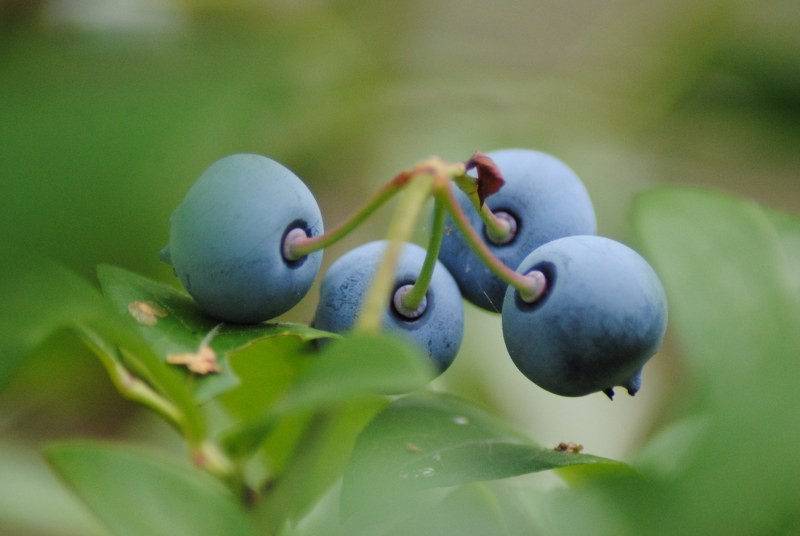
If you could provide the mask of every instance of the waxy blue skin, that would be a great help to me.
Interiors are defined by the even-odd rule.
[[[321,251],[292,262],[284,259],[282,252],[283,237],[292,227],[302,227],[310,237],[323,233],[322,216],[313,195],[302,181],[284,166],[266,157],[253,154],[234,154],[218,160],[203,172],[170,218],[170,244],[161,254],[172,265],[177,276],[205,314],[222,321],[236,323],[256,323],[273,318],[289,310],[304,297],[318,273],[322,257]]]
[[[568,166],[553,156],[536,151],[521,149],[506,149],[486,154],[496,163],[506,183],[500,190],[487,198],[486,204],[493,211],[507,211],[516,217],[518,229],[515,237],[509,244],[497,245],[485,238],[483,222],[466,195],[459,190],[455,192],[462,209],[491,251],[506,265],[514,268],[533,250],[546,242],[569,235],[592,234],[596,233],[596,220],[592,203],[584,184]],[[449,217],[439,257],[457,281],[465,298],[479,307],[494,312],[501,312],[507,285],[489,270],[468,245]]]
[[[642,368],[661,346],[667,323],[667,304],[663,286],[653,269],[637,252],[620,243],[600,236],[572,236],[549,242],[528,255],[516,271],[524,274],[534,269],[542,271],[548,279],[548,289],[543,298],[532,304],[523,303],[512,287],[506,293],[502,316],[503,335],[509,355],[522,373],[539,386],[555,394],[574,397],[601,391],[612,397],[614,385],[625,387],[632,395],[640,389]]]
[[[426,296],[427,306],[424,313],[416,320],[408,320],[399,315],[390,304],[382,319],[383,328],[396,332],[412,340],[431,360],[439,371],[444,371],[453,361],[459,349],[463,337],[464,323],[463,303],[457,284],[444,266],[437,262]],[[338,333],[346,332],[353,328],[359,315],[387,245],[387,241],[377,241],[362,245],[348,252],[333,263],[323,277],[321,284],[320,297],[313,324],[315,328]],[[415,244],[408,243],[403,246],[396,268],[393,291],[403,285],[415,282],[423,265],[426,250]]]

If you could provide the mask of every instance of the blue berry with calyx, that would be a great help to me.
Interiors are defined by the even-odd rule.
[[[486,198],[485,202],[495,215],[508,223],[510,232],[503,237],[492,237],[486,230],[484,223],[467,195],[459,190],[455,192],[462,209],[493,254],[508,266],[514,268],[534,249],[545,243],[565,236],[595,234],[596,230],[595,212],[586,188],[574,171],[556,157],[537,151],[522,149],[504,149],[487,154],[502,174],[505,184],[495,193]],[[457,281],[464,297],[474,304],[489,311],[501,312],[507,285],[483,264],[449,218],[439,257]]]
[[[464,324],[463,302],[456,283],[445,267],[437,261],[428,289],[419,307],[411,311],[402,306],[403,294],[409,291],[419,276],[427,251],[416,244],[406,243],[402,247],[395,270],[393,292],[389,299],[389,305],[382,318],[382,327],[405,337],[417,345],[430,359],[439,371],[447,369],[453,361],[460,347],[463,336]],[[339,333],[347,332],[354,327],[388,243],[387,241],[377,241],[362,245],[344,254],[333,263],[322,278],[320,296],[313,323],[314,328]]]
[[[323,232],[322,217],[314,196],[300,178],[281,164],[264,156],[253,154],[234,154],[216,161],[201,174],[170,218],[170,242],[160,256],[172,265],[176,275],[203,312],[216,319],[234,323],[256,323],[271,319],[289,310],[301,300],[310,288],[319,270],[322,256],[321,251],[296,259],[290,255],[288,245],[293,239],[316,236]]]
[[[513,288],[508,288],[502,313],[503,335],[508,352],[518,369],[534,383],[555,394],[574,397],[601,391],[613,398],[614,386],[623,386],[632,396],[640,389],[642,368],[661,346],[667,323],[667,304],[664,289],[657,275],[647,261],[631,248],[611,239],[598,236],[570,236],[552,241],[531,252],[518,267],[517,272],[527,274],[538,272],[544,276],[547,286],[544,295],[532,303],[526,303]]]

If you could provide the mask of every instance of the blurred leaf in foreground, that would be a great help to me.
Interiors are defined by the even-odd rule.
[[[649,503],[648,527],[667,533],[754,533],[785,530],[787,524],[800,522],[798,483],[800,479],[800,459],[793,456],[775,456],[777,446],[800,444],[800,427],[796,425],[800,409],[800,302],[797,267],[800,256],[800,218],[771,211],[751,202],[717,192],[694,188],[667,188],[652,191],[638,199],[634,216],[636,230],[667,288],[673,313],[673,328],[685,354],[685,361],[700,387],[696,411],[709,416],[705,429],[694,439],[691,451],[659,499],[668,504]]]
[[[168,536],[217,536],[223,534],[242,536],[258,534],[254,527],[231,493],[221,483],[202,471],[177,464],[130,448],[88,443],[68,443],[50,446],[47,450],[47,458],[57,472],[98,518],[117,536],[163,535]]]
[[[0,312],[0,391],[7,385],[25,355],[58,330],[74,327],[80,324],[93,325],[109,325],[107,318],[114,315],[98,291],[86,281],[57,263],[43,257],[36,256],[4,244],[0,246],[0,292],[3,302]]]
[[[179,421],[186,435],[193,438],[202,437],[204,425],[188,392],[177,376],[163,365],[133,328],[134,324],[124,317],[120,317],[97,290],[78,276],[53,261],[2,245],[0,252],[0,289],[5,301],[0,317],[0,390],[9,382],[24,356],[51,335],[61,329],[70,329],[96,354],[123,395],[142,401],[140,389],[146,391],[145,399],[152,394],[145,381],[170,399],[163,407],[170,406],[163,414],[173,416],[173,421]],[[144,381],[131,377],[128,369],[123,366],[123,353],[119,348],[124,348],[138,365],[135,372],[144,376]]]
[[[255,450],[281,418],[291,415],[329,409],[339,404],[347,403],[361,399],[370,399],[378,395],[389,395],[413,391],[425,386],[434,376],[430,362],[410,342],[391,334],[376,335],[351,335],[326,345],[309,365],[298,375],[294,384],[274,406],[267,409],[259,416],[241,424],[227,434],[224,446],[235,455],[244,455]]]
[[[0,482],[0,534],[15,535],[80,536],[103,534],[100,525],[85,509],[81,503],[62,485],[41,458],[40,454],[24,444],[2,441],[0,445],[0,474],[4,475]]]

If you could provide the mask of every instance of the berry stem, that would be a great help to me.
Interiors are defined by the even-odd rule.
[[[481,218],[486,226],[486,233],[491,240],[498,244],[505,243],[511,239],[515,231],[515,227],[511,225],[508,219],[502,218],[495,215],[485,203],[478,210]]]
[[[317,236],[311,237],[304,236],[292,239],[285,247],[285,255],[288,260],[297,260],[312,253],[323,249],[335,243],[347,235],[402,189],[410,178],[409,172],[403,172],[381,187],[360,209],[339,225],[327,232]]]
[[[373,280],[372,285],[355,326],[354,331],[366,334],[376,334],[380,332],[383,315],[388,307],[394,285],[394,270],[403,244],[409,240],[424,205],[431,194],[438,175],[437,170],[420,169],[413,172],[410,176],[413,180],[407,180],[406,189],[396,208],[388,233],[388,245]]]
[[[542,277],[532,277],[518,273],[501,262],[490,250],[471,225],[454,195],[450,183],[439,183],[435,193],[435,198],[445,206],[456,226],[468,243],[484,264],[503,281],[517,290],[524,301],[532,303],[542,296],[545,290],[546,283]]]
[[[118,392],[127,399],[138,403],[148,408],[158,414],[177,430],[185,435],[189,435],[185,428],[185,418],[183,413],[177,406],[157,392],[144,381],[135,375],[122,364],[120,358],[112,356],[112,352],[116,354],[116,349],[109,347],[98,334],[87,326],[82,326],[78,334],[85,345],[98,357]]]
[[[243,486],[243,479],[240,473],[240,469],[224,452],[218,444],[208,439],[190,446],[192,457],[195,464],[226,483],[234,489],[238,489]]]
[[[402,306],[408,310],[414,311],[419,308],[426,296],[436,265],[443,238],[444,232],[446,211],[445,207],[441,201],[435,200],[432,228],[424,262],[416,281],[413,285],[410,291],[404,294],[402,300]]]

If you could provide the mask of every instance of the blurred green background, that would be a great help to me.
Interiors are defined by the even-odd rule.
[[[474,151],[516,146],[549,151],[568,163],[583,178],[596,204],[600,233],[629,242],[628,212],[633,195],[658,184],[696,184],[716,187],[786,210],[800,212],[800,10],[795,0],[615,1],[424,0],[360,2],[353,0],[0,0],[0,238],[55,258],[92,281],[97,263],[115,264],[163,281],[176,282],[156,255],[167,239],[169,214],[201,171],[217,158],[233,152],[259,152],[283,162],[305,180],[317,196],[328,226],[335,224],[395,173],[430,155],[463,161]],[[668,345],[645,371],[645,389],[634,399],[621,395],[611,404],[601,394],[580,399],[555,398],[529,383],[513,368],[502,343],[499,318],[468,306],[467,334],[459,360],[435,385],[492,406],[545,445],[577,440],[591,453],[626,459],[659,419],[682,370],[681,357]],[[25,453],[49,439],[82,435],[129,437],[170,445],[174,438],[114,392],[99,365],[75,340],[60,335],[34,354],[11,387],[0,395],[0,440],[18,450],[20,463],[38,463]],[[382,237],[392,210],[384,210],[368,225],[326,253],[325,265],[359,242]],[[314,288],[287,320],[308,321],[314,312]]]

